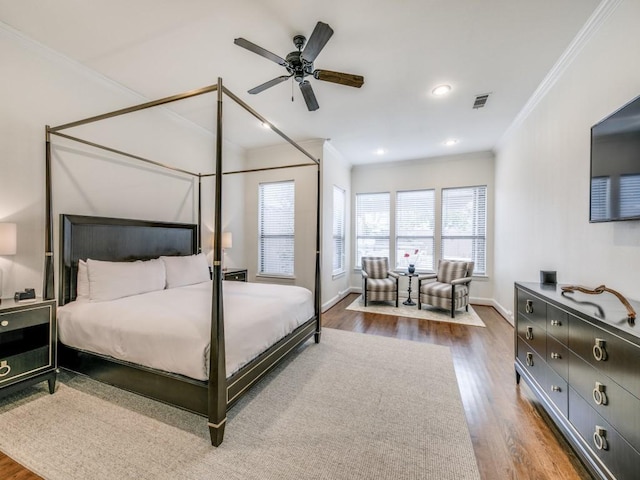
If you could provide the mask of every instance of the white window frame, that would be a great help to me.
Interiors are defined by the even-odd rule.
[[[345,271],[346,245],[345,231],[346,223],[346,191],[335,185],[333,187],[333,244],[332,267],[332,276],[342,275]]]
[[[445,260],[465,260],[474,262],[474,274],[486,275],[487,243],[486,239],[487,223],[487,185],[477,185],[479,186],[442,188],[441,217],[441,258]],[[455,253],[447,253],[453,250],[446,247],[447,240],[460,241],[471,241],[469,255],[461,255],[459,250]],[[465,205],[459,196],[466,194],[470,197]],[[456,220],[455,215],[459,219],[461,215],[468,215],[469,219]],[[463,226],[468,228],[463,233]],[[459,233],[454,232],[457,227]]]
[[[357,269],[361,269],[361,260],[362,256],[384,256],[389,257],[390,231],[390,192],[380,192],[378,193],[360,193],[356,194],[356,206],[355,267]],[[377,202],[378,210],[370,208]],[[368,205],[364,203],[368,201]]]
[[[295,182],[291,180],[259,183],[258,205],[258,275],[285,277],[293,277],[295,268]],[[287,202],[280,205],[265,205],[265,193],[277,193],[279,188],[281,193],[285,193],[290,196],[286,198]],[[281,245],[275,248],[267,246],[267,239],[275,240],[280,239],[290,247],[284,250]],[[277,231],[264,233],[266,222],[277,218],[281,225],[276,225],[271,221],[267,226]],[[280,260],[272,257],[274,255],[280,256]],[[267,265],[276,265],[276,268],[271,268]],[[267,192],[266,189],[275,189],[271,192]],[[266,255],[271,258],[265,258]]]

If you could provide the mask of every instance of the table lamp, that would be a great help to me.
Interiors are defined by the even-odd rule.
[[[17,225],[14,223],[0,223],[0,256],[6,256],[15,255],[17,251]],[[0,299],[2,298],[3,272],[0,268]]]
[[[221,240],[222,254],[222,270],[225,271],[224,264],[224,262],[225,250],[228,249],[232,248],[232,232],[224,232],[223,231]]]

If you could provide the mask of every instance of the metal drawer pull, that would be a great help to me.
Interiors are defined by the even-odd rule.
[[[602,339],[596,338],[595,343],[593,347],[593,355],[596,361],[607,361],[607,353],[605,347],[606,342]]]
[[[525,335],[526,339],[531,340],[533,340],[533,328],[529,326],[526,331]]]
[[[551,388],[552,391],[555,392],[562,392],[561,387],[554,385],[552,385]]]
[[[533,313],[533,301],[531,300],[526,300],[526,302],[525,309],[526,313]]]
[[[553,351],[550,355],[551,358],[554,359],[560,359],[561,357],[562,356],[558,353],[554,352]]]
[[[605,394],[606,386],[599,382],[595,382],[595,387],[592,393],[593,398],[594,402],[598,405],[607,405],[608,400],[606,393]]]
[[[530,352],[527,352],[526,357],[526,364],[531,367],[534,365],[533,356],[534,355]]]
[[[1,323],[0,321],[0,326],[5,327],[9,325],[9,321],[5,320],[4,319]]]
[[[551,323],[550,321],[551,326],[560,326],[562,325],[561,321],[557,320],[551,320]]]
[[[7,361],[1,361],[0,364],[0,377],[3,377],[7,375],[11,372],[11,368]],[[5,370],[7,371],[2,371]]]
[[[608,450],[608,443],[606,439],[606,430],[602,427],[596,425],[594,434],[593,435],[593,439],[595,446],[599,450]]]

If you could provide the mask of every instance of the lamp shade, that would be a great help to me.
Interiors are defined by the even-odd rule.
[[[17,225],[14,223],[0,223],[0,255],[15,255],[17,251]]]
[[[223,249],[228,249],[232,248],[232,232],[223,232],[222,234],[221,245]]]

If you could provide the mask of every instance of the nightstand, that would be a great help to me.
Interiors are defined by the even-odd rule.
[[[0,305],[0,397],[8,395],[18,390],[38,383],[47,380],[50,394],[55,391],[57,361],[56,348],[57,329],[56,316],[56,300],[46,300],[38,299],[31,301],[17,302],[12,299],[3,299]]]
[[[248,271],[247,269],[227,269],[223,274],[223,280],[240,281],[245,282],[247,281]]]

